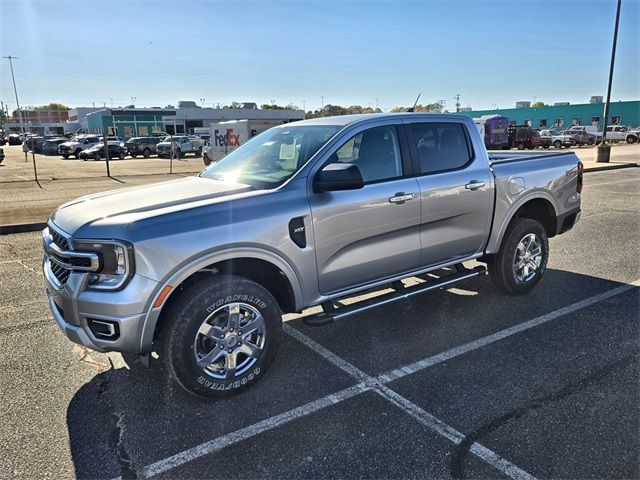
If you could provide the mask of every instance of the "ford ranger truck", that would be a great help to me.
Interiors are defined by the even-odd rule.
[[[274,127],[248,141],[197,175],[167,182],[89,195],[62,205],[52,215],[43,234],[46,293],[55,322],[71,341],[101,352],[116,351],[148,357],[153,351],[167,364],[167,374],[190,393],[214,397],[239,391],[257,382],[269,368],[281,342],[283,315],[319,305],[318,312],[304,316],[307,325],[324,325],[412,295],[447,286],[488,273],[495,286],[506,294],[521,295],[531,291],[544,275],[549,255],[549,238],[571,229],[580,217],[583,166],[574,153],[488,152],[472,119],[457,115],[407,113],[317,118]],[[391,288],[391,293],[343,306],[336,301],[376,287]],[[434,271],[425,282],[407,288],[401,280]]]

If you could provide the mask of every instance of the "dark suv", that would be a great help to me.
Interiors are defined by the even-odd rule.
[[[132,158],[136,158],[138,155],[142,155],[146,158],[149,158],[152,154],[156,154],[156,146],[162,139],[162,137],[152,136],[147,137],[132,137],[126,142],[125,147]]]

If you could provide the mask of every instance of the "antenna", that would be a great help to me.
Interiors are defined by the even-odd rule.
[[[419,93],[414,103],[413,107],[410,108],[406,111],[409,112],[414,112],[418,102],[421,95],[421,93]]]

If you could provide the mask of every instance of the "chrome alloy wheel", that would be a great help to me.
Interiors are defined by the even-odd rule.
[[[228,380],[241,375],[250,368],[258,360],[265,346],[266,332],[264,319],[258,310],[249,304],[241,303],[230,303],[217,309],[208,316],[199,328],[194,341],[194,356],[199,367],[208,375],[214,378]]]
[[[539,269],[542,262],[542,243],[539,237],[533,233],[529,233],[523,237],[519,243],[515,252],[513,264],[513,271],[516,279],[521,282],[527,282],[534,278]]]

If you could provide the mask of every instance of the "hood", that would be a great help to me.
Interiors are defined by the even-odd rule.
[[[189,177],[181,179],[148,185],[98,193],[82,197],[62,205],[53,214],[51,218],[54,224],[69,234],[79,238],[114,238],[124,225],[134,221],[205,205],[228,201],[238,196],[252,195],[260,193],[247,185],[221,182],[214,180],[197,177]]]

